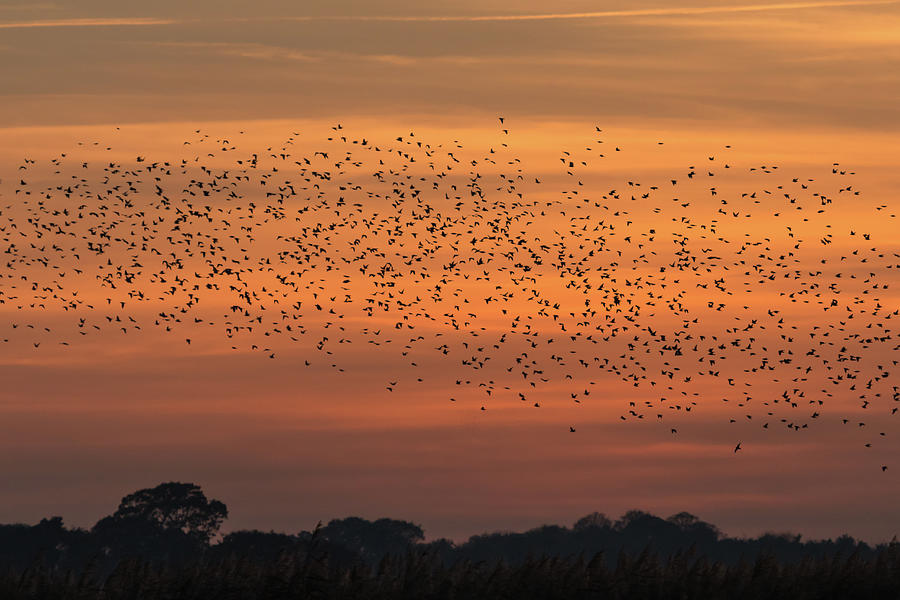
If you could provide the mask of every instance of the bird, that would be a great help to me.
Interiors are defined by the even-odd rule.
[[[643,180],[616,171],[595,184],[607,158],[597,150],[604,143],[626,162],[634,145],[608,137],[559,149],[549,164],[529,172],[500,116],[485,145],[429,139],[406,129],[382,135],[336,122],[326,137],[309,139],[292,129],[270,144],[254,145],[194,128],[171,150],[136,148],[129,155],[54,152],[51,157],[23,157],[7,182],[17,199],[0,207],[0,231],[5,269],[0,274],[0,301],[12,316],[1,342],[23,352],[79,352],[91,338],[164,336],[187,341],[171,351],[192,355],[214,346],[302,366],[310,379],[330,368],[337,376],[355,372],[351,349],[363,348],[388,366],[376,373],[389,393],[449,376],[457,410],[487,410],[487,404],[511,402],[519,409],[548,407],[565,400],[569,409],[621,402],[617,422],[634,422],[652,414],[675,434],[669,417],[693,418],[695,407],[717,403],[725,409],[728,426],[797,432],[841,419],[868,441],[881,429],[856,418],[857,411],[879,420],[897,412],[896,361],[890,358],[898,315],[888,295],[899,254],[869,224],[894,218],[859,193],[852,169],[824,164],[825,181],[771,163],[726,160],[714,149]],[[532,393],[559,389],[559,398],[535,402]],[[715,188],[701,186],[703,157]],[[645,400],[617,401],[633,388],[641,391]],[[847,208],[874,220],[851,223]],[[589,391],[595,385],[611,389],[607,398]],[[653,152],[669,152],[660,139]]]

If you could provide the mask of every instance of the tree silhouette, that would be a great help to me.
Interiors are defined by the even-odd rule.
[[[847,536],[829,540],[804,541],[796,534],[768,534],[755,538],[731,538],[690,513],[679,513],[665,519],[643,511],[630,511],[614,522],[600,513],[587,514],[571,527],[544,525],[521,533],[505,532],[477,535],[458,545],[445,538],[425,543],[422,528],[412,522],[390,519],[367,520],[355,517],[333,520],[323,527],[294,534],[254,531],[233,531],[213,545],[209,542],[228,513],[222,503],[208,500],[194,484],[170,483],[126,495],[115,514],[100,520],[91,531],[66,528],[58,516],[33,525],[0,525],[0,597],[4,600],[99,600],[216,599],[269,600],[278,598],[452,600],[459,598],[494,598],[584,600],[595,598],[654,600],[698,598],[713,600],[755,600],[762,598],[867,600],[900,598],[900,545],[896,541],[873,547]]]
[[[372,564],[376,563],[386,554],[400,555],[407,551],[411,546],[424,540],[424,532],[421,527],[407,521],[384,518],[371,521],[357,517],[331,520],[321,531],[322,538],[330,542],[340,544],[356,552],[366,561]]]
[[[611,520],[604,514],[599,512],[593,512],[579,519],[574,523],[573,528],[574,531],[579,532],[589,530],[594,528],[607,529],[611,528],[613,524]]]
[[[208,500],[199,486],[192,483],[170,482],[153,487],[139,490],[122,498],[118,508],[111,518],[118,522],[131,522],[140,521],[157,527],[166,532],[180,531],[199,542],[206,543],[215,536],[228,514],[226,505],[219,500]]]

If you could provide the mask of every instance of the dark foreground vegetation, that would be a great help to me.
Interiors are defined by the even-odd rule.
[[[0,525],[0,599],[275,599],[288,598],[455,599],[459,598],[736,599],[778,598],[805,599],[900,598],[900,544],[894,542],[873,547],[846,536],[834,540],[802,541],[799,536],[771,534],[752,539],[727,538],[712,525],[684,512],[665,519],[640,511],[630,511],[615,522],[596,512],[569,526],[545,526],[522,533],[494,533],[475,536],[458,546],[447,540],[425,542],[422,528],[407,521],[345,518],[296,534],[240,530],[218,538],[218,530],[227,517],[226,505],[208,498],[194,484],[168,483],[124,497],[117,511],[88,530],[66,528],[61,518],[44,519],[36,525]]]

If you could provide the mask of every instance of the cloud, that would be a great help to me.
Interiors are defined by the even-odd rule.
[[[503,15],[416,16],[369,16],[355,15],[337,16],[295,17],[286,19],[297,21],[326,20],[398,22],[469,22],[563,20],[653,16],[684,16],[711,14],[797,10],[821,8],[866,6],[899,4],[900,0],[832,0],[834,1],[777,3],[728,6],[682,7],[615,10],[567,13],[554,13]]]
[[[321,60],[321,57],[298,51],[294,49],[255,43],[205,42],[155,42],[151,44],[158,47],[169,47],[200,50],[208,50],[221,55],[263,60],[278,60],[308,62],[315,62]]]
[[[73,19],[41,20],[0,23],[0,29],[18,29],[64,27],[95,27],[130,26],[171,25],[179,22],[172,19],[146,18],[77,18]]]
[[[281,46],[253,43],[211,42],[154,42],[136,41],[131,44],[138,45],[207,51],[218,55],[272,61],[323,62],[327,61],[368,62],[401,67],[439,66],[443,65],[463,67],[509,65],[532,67],[536,65],[563,66],[621,66],[624,58],[617,56],[586,56],[579,54],[554,55],[550,56],[470,55],[449,54],[430,56],[387,53],[366,53],[319,50],[307,52]],[[628,65],[664,68],[680,63],[677,59],[667,60],[655,57],[645,59],[629,58]]]
[[[291,21],[361,21],[384,22],[493,22],[595,19],[633,17],[674,16],[691,16],[713,14],[799,10],[821,8],[870,6],[899,4],[900,0],[828,0],[817,2],[799,2],[719,6],[655,8],[563,13],[516,14],[510,15],[434,15],[430,16],[372,15],[305,16],[250,19],[245,18],[227,19],[231,21],[266,20]],[[18,29],[64,27],[101,27],[171,25],[187,22],[176,19],[141,17],[111,18],[82,18],[23,21],[0,23],[0,29]]]
[[[0,5],[0,11],[24,11],[47,10],[55,10],[59,8],[58,5],[50,3],[33,3],[29,4],[7,5]]]

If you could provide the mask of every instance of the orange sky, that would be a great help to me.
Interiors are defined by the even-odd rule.
[[[29,206],[15,190],[23,177],[34,191],[83,177],[99,191],[105,165],[188,159],[187,173],[168,180],[172,193],[208,168],[237,170],[236,161],[258,151],[266,168],[280,166],[277,178],[300,180],[268,153],[299,131],[289,151],[327,169],[348,145],[325,139],[337,133],[389,147],[398,136],[444,147],[435,160],[448,165],[447,148],[463,161],[455,177],[465,182],[467,161],[476,160],[491,198],[508,200],[497,179],[521,167],[528,201],[561,202],[521,232],[549,244],[583,241],[560,233],[576,214],[595,226],[606,210],[578,205],[620,191],[635,230],[606,232],[611,244],[633,260],[641,253],[621,239],[629,233],[657,252],[615,276],[653,281],[675,235],[688,235],[694,251],[732,252],[748,239],[786,252],[798,238],[797,268],[824,272],[803,282],[841,282],[842,300],[857,293],[859,309],[881,303],[888,314],[899,306],[893,287],[859,296],[872,269],[880,284],[895,284],[897,158],[900,4],[891,2],[707,3],[683,4],[589,2],[541,3],[311,3],[299,8],[287,3],[155,3],[146,6],[91,2],[0,5],[0,199],[2,223],[27,223]],[[462,341],[495,343],[517,313],[545,337],[560,334],[524,292],[501,305],[480,302],[510,279],[506,270],[444,286],[460,294],[418,304],[431,315],[469,299],[480,301],[465,334],[438,321],[416,321],[406,337],[428,336],[405,358],[402,339],[374,347],[369,329],[392,328],[402,310],[367,318],[359,301],[342,304],[340,324],[304,312],[309,334],[298,344],[276,336],[262,341],[278,358],[250,351],[251,336],[226,340],[216,325],[180,324],[172,334],[151,326],[165,302],[130,303],[120,315],[144,326],[126,334],[102,323],[105,312],[79,312],[104,330],[80,337],[73,314],[49,299],[43,308],[15,303],[33,292],[18,276],[49,282],[47,269],[34,265],[6,272],[0,331],[0,427],[4,474],[0,521],[33,521],[53,513],[88,527],[127,492],[165,480],[193,480],[232,509],[229,526],[294,531],[340,515],[406,518],[422,523],[428,535],[460,538],[487,529],[570,522],[594,509],[615,516],[635,507],[667,515],[686,509],[738,536],[789,529],[814,537],[845,533],[883,541],[897,533],[897,447],[889,387],[871,409],[861,411],[855,395],[841,387],[808,430],[761,429],[765,398],[778,398],[784,386],[742,371],[753,365],[745,355],[726,362],[739,383],[752,383],[753,405],[735,409],[737,390],[713,377],[682,386],[697,404],[691,413],[665,408],[665,419],[619,420],[629,405],[680,394],[633,386],[607,373],[562,378],[565,369],[546,368],[548,384],[532,390],[504,371],[524,340],[511,342],[482,373],[461,367]],[[841,321],[835,313],[777,295],[797,282],[756,283],[758,278],[727,272],[734,313],[705,309],[720,271],[683,282],[697,335],[716,335],[753,317],[770,326],[758,339],[787,347],[765,311],[775,308],[800,331]],[[364,193],[391,191],[372,182],[378,156],[355,147],[344,172],[323,193],[366,201],[360,219],[375,205]],[[84,302],[105,303],[108,291],[92,276],[102,261],[66,258],[56,264]],[[357,300],[372,292],[373,280],[321,264],[308,275],[332,295],[342,285]],[[534,289],[574,311],[583,297],[548,267],[535,271]],[[248,254],[255,260],[283,248],[289,225],[262,227]],[[226,293],[204,292],[196,315],[215,323],[233,301]],[[397,297],[409,301],[436,281],[400,268]],[[678,321],[644,307],[639,326],[678,328]],[[897,355],[888,342],[866,350],[866,370]],[[592,360],[594,347],[561,339],[558,351]],[[823,215],[815,212],[813,190],[836,200]],[[38,248],[19,243],[18,256],[35,257],[46,240],[30,239]],[[867,420],[866,434],[840,425],[846,416]],[[571,176],[559,161],[564,150],[580,165]],[[334,233],[338,256],[356,230]],[[445,342],[453,346],[452,363],[430,349]],[[660,188],[647,203],[627,200],[652,186]],[[267,203],[260,187],[245,185],[247,199]],[[715,213],[725,198],[744,218]],[[371,244],[394,253],[386,235],[372,235]],[[274,273],[247,280],[273,290]],[[408,172],[429,176],[424,155]],[[476,383],[495,380],[497,392],[488,397]],[[622,353],[624,337],[597,354]],[[556,346],[534,352],[548,366]],[[333,356],[314,348],[324,334]],[[444,247],[423,265],[436,270]],[[805,212],[780,196],[789,189]],[[719,218],[716,236],[700,228]],[[660,369],[662,359],[647,356],[648,369]],[[569,393],[591,388],[577,405]],[[331,163],[312,154],[327,148]],[[740,196],[756,191],[760,205]],[[694,354],[681,366],[697,370]],[[403,166],[393,156],[382,169]],[[324,209],[314,220],[335,219]],[[346,181],[364,188],[339,190]]]

